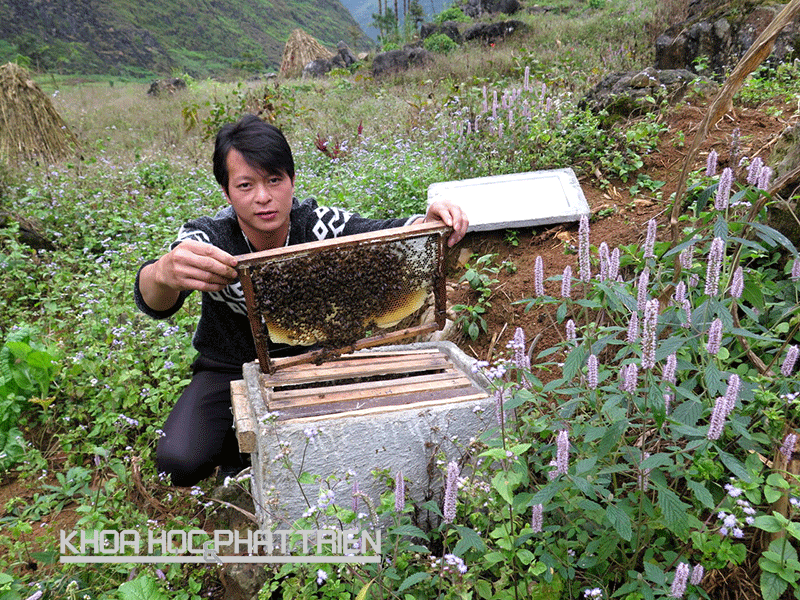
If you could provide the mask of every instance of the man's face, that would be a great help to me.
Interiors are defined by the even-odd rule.
[[[267,173],[250,165],[239,151],[231,148],[226,159],[229,176],[228,189],[225,195],[237,214],[239,224],[255,250],[263,250],[271,248],[281,247],[285,244],[289,228],[289,219],[294,191],[293,179],[285,174]]]

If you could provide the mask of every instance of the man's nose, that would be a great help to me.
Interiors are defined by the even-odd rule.
[[[256,201],[260,203],[265,204],[269,202],[271,198],[271,194],[268,186],[263,184],[256,185]]]

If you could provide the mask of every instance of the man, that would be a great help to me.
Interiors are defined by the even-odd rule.
[[[469,222],[459,207],[443,199],[430,205],[426,215],[400,219],[372,220],[340,209],[319,206],[312,198],[299,203],[294,197],[295,168],[291,148],[280,130],[249,114],[236,123],[225,125],[217,135],[213,159],[214,174],[230,206],[213,217],[201,217],[185,224],[166,254],[141,266],[136,279],[134,294],[138,308],[153,318],[166,318],[178,311],[191,291],[202,291],[201,316],[192,342],[199,355],[192,367],[194,376],[166,420],[157,449],[157,468],[171,476],[173,485],[190,486],[211,475],[218,465],[220,477],[235,474],[247,465],[248,457],[240,455],[232,426],[229,382],[241,378],[241,365],[257,358],[241,286],[235,268],[237,255],[340,236],[408,225],[417,222],[439,220],[454,229],[447,243],[452,246],[464,237]],[[304,347],[269,344],[271,357],[305,352]]]

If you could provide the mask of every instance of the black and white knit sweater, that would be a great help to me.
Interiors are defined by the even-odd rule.
[[[232,365],[239,365],[256,359],[256,351],[248,318],[245,300],[239,279],[219,292],[203,292],[200,318],[193,339],[193,345],[201,355],[211,360]],[[292,245],[349,235],[408,225],[421,215],[415,215],[406,219],[390,219],[382,220],[368,219],[342,209],[319,206],[314,199],[306,199],[301,203],[293,198],[288,244]],[[188,222],[181,227],[177,239],[170,245],[170,250],[185,240],[190,239],[212,244],[234,256],[252,252],[240,227],[233,207],[227,207],[213,217],[202,217]],[[192,291],[182,291],[176,304],[167,311],[153,311],[143,300],[139,285],[139,274],[137,273],[134,291],[135,304],[145,314],[158,319],[168,318],[179,310]],[[297,352],[297,348],[270,344],[270,356]],[[140,269],[147,265],[156,261],[147,261]]]

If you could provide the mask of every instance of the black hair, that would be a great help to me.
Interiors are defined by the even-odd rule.
[[[217,134],[213,158],[213,172],[217,181],[227,193],[229,180],[227,157],[231,149],[235,149],[241,153],[248,164],[269,173],[286,175],[293,180],[295,173],[294,161],[290,146],[280,129],[263,121],[255,115],[250,114],[244,116],[237,122],[224,125]]]

